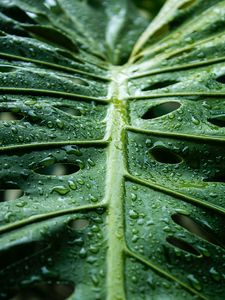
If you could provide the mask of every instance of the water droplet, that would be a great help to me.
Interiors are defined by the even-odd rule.
[[[86,260],[88,263],[93,264],[98,260],[98,258],[94,256],[88,256]]]
[[[138,187],[135,185],[133,185],[132,188],[134,190],[138,190]]]
[[[161,229],[165,232],[170,232],[168,233],[172,232],[171,228],[168,226],[166,226]]]
[[[137,199],[137,195],[133,193],[131,193],[131,200],[134,201]]]
[[[96,274],[92,274],[91,277],[91,279],[94,285],[97,286],[99,285],[99,280]]]
[[[209,250],[203,247],[198,245],[197,248],[201,254],[202,253],[204,256],[209,257],[210,256],[210,252],[208,251]]]
[[[218,271],[213,267],[211,267],[209,271],[209,272],[212,276],[215,281],[220,281],[221,279],[221,277]]]
[[[64,127],[64,123],[59,119],[56,119],[56,123],[59,128],[62,129]]]
[[[51,128],[53,127],[53,125],[52,121],[48,121],[47,124],[48,127]]]
[[[84,180],[79,178],[78,180],[77,178],[77,182],[81,185],[84,185],[85,184]]]
[[[200,122],[197,118],[196,120],[196,117],[192,116],[191,119],[193,124],[198,125],[200,124]]]
[[[44,167],[50,166],[51,165],[55,163],[55,158],[51,156],[49,156],[40,161],[40,164]]]
[[[78,246],[82,246],[84,243],[84,241],[82,237],[78,237],[80,238],[76,238],[75,240],[67,242],[69,243],[67,244],[73,245],[73,244]]]
[[[187,278],[190,282],[193,287],[194,288],[199,291],[200,289],[201,291],[201,286],[199,280],[197,279],[196,278],[193,274],[189,274],[187,277]]]
[[[91,245],[89,249],[90,251],[91,252],[95,254],[99,252],[99,248],[95,245]]]
[[[218,194],[212,192],[208,194],[210,195],[209,196],[213,198],[219,197],[218,196]]]
[[[87,252],[85,248],[81,248],[80,253],[79,251],[79,255],[81,258],[85,258],[87,256]]]
[[[98,200],[99,199],[92,195],[88,196],[90,197],[90,201],[93,202],[97,202]]]
[[[65,146],[64,148],[67,154],[73,154],[77,156],[81,156],[82,154],[82,153],[78,147],[73,145],[74,146],[67,145],[69,146]]]
[[[17,202],[16,205],[18,207],[23,207],[28,203],[24,201],[19,201],[21,202]]]
[[[71,190],[67,187],[62,185],[60,186],[55,186],[52,190],[52,192],[56,192],[61,195],[65,195],[66,194]]]
[[[89,158],[87,161],[90,166],[95,166],[95,162]]]
[[[131,209],[130,211],[129,209],[129,214],[130,218],[135,219],[136,219],[140,216],[139,215],[135,210]]]
[[[139,238],[138,235],[133,235],[132,240],[133,243],[136,243],[137,242]]]
[[[94,232],[99,232],[100,230],[99,226],[95,225],[94,224],[91,228],[91,231]]]
[[[75,182],[72,180],[68,180],[68,184],[69,186],[72,190],[76,190],[77,189],[77,185],[76,182]]]

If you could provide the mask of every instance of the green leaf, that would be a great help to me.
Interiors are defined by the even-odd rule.
[[[224,298],[224,257],[225,237],[224,233],[225,153],[225,59],[224,50],[225,0],[187,0],[149,1],[124,0],[120,1],[80,0],[2,0],[0,4],[0,238],[0,299],[27,300],[33,298],[40,300],[84,299],[131,300],[151,299],[155,300],[206,299],[220,300]]]

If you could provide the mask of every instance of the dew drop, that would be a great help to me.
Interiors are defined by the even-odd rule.
[[[81,248],[80,253],[79,251],[79,256],[82,258],[86,258],[87,254],[87,252],[85,248]]]
[[[195,118],[197,117],[192,116],[191,119],[193,124],[195,125],[199,125],[200,123],[201,122],[197,119]]]
[[[179,108],[180,108],[181,104],[179,102],[171,101],[169,102],[165,102],[163,103],[152,107],[147,110],[142,117],[142,119],[152,119],[161,117],[165,115],[169,114],[170,118],[172,114],[171,113]],[[173,113],[173,117],[174,119],[174,115]]]
[[[131,193],[131,200],[134,201],[137,199],[137,195],[133,193]]]
[[[98,198],[94,197],[96,196],[90,195],[90,201],[96,203],[94,202],[98,202]]]
[[[56,119],[56,123],[59,128],[62,129],[64,127],[64,123],[59,119]]]
[[[135,210],[131,209],[130,211],[129,209],[129,215],[131,219],[136,219],[140,216],[139,215]]]
[[[193,287],[194,288],[199,291],[201,290],[201,286],[199,280],[197,279],[196,278],[193,274],[189,274],[187,277],[187,278]]]
[[[221,276],[217,270],[213,267],[211,267],[209,271],[210,274],[215,281],[220,281],[221,280]]]
[[[73,154],[77,156],[81,156],[82,154],[82,153],[78,147],[77,146],[73,146],[70,145],[66,146],[64,148],[67,154]]]
[[[68,187],[61,185],[59,186],[55,186],[52,190],[52,192],[56,192],[61,195],[67,195],[65,194],[69,193],[70,189]]]
[[[95,162],[91,159],[89,158],[87,161],[90,166],[95,166]]]
[[[85,184],[84,180],[79,178],[78,180],[77,178],[77,182],[81,185],[84,185]]]
[[[68,180],[68,184],[69,186],[72,190],[76,190],[77,189],[77,185],[76,182],[75,182],[72,180]]]

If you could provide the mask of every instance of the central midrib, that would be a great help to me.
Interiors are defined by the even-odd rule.
[[[126,136],[124,131],[127,124],[127,104],[125,100],[126,88],[127,79],[120,70],[120,68],[115,68],[112,72],[112,81],[109,90],[109,95],[111,102],[107,118],[107,129],[110,140],[107,156],[106,194],[106,200],[108,203],[108,213],[107,217],[108,233],[107,266],[107,300],[125,300],[125,290],[124,267],[125,263],[124,258],[125,239],[124,234],[125,230],[124,225],[124,177],[126,166],[125,143]]]

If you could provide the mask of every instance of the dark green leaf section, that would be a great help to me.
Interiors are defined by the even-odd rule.
[[[219,182],[216,177],[221,177],[221,181],[224,173],[224,163],[225,159],[224,152],[224,145],[219,143],[211,144],[204,143],[203,141],[198,142],[184,141],[172,138],[169,139],[161,136],[157,137],[138,133],[129,133],[129,159],[130,157],[129,172],[131,175],[147,181],[151,181],[153,185],[159,185],[174,192],[178,192],[185,196],[186,195],[200,200],[200,202],[205,202],[210,205],[222,208],[224,201],[223,196],[225,187],[224,182]]]
[[[159,132],[159,128],[165,132],[170,132],[176,134],[182,133],[185,134],[190,135],[190,127],[192,135],[200,136],[204,130],[204,136],[217,137],[223,137],[225,132],[221,121],[221,126],[214,121],[224,114],[224,102],[219,99],[213,99],[205,97],[198,98],[184,97],[169,97],[165,99],[160,98],[141,101],[133,101],[130,106],[131,112],[131,122],[132,126],[142,130],[150,130]],[[170,109],[171,105],[173,110]]]
[[[18,95],[7,95],[2,97],[0,108],[0,113],[2,112],[9,113],[8,119],[0,120],[1,136],[1,146],[12,146],[16,144],[30,144],[31,146],[34,144],[41,144],[44,146],[48,143],[64,142],[70,144],[76,140],[101,140],[104,136],[105,128],[105,124],[104,120],[106,112],[106,107],[104,104],[93,102],[95,101],[88,102],[76,100],[38,96],[27,96],[24,102],[24,96]]]
[[[3,0],[0,4],[0,236],[0,300],[28,300],[32,297],[39,300],[86,299],[106,300],[167,299],[171,300],[190,299],[220,300],[224,298],[224,257],[225,237],[224,233],[225,151],[225,89],[224,23],[225,1],[215,0],[122,1],[56,0]]]
[[[220,257],[223,256],[225,238],[224,233],[220,230],[224,225],[224,217],[210,211],[177,195],[172,197],[168,194],[162,194],[160,190],[155,187],[153,189],[134,182],[127,182],[126,223],[126,237],[129,248],[133,250],[143,261],[146,269],[143,273],[137,267],[134,263],[127,265],[130,269],[128,286],[136,283],[138,286],[134,292],[136,296],[130,296],[136,299],[140,293],[140,299],[145,299],[147,293],[151,291],[151,295],[160,298],[162,293],[161,289],[167,289],[172,292],[168,294],[173,298],[174,282],[171,277],[173,276],[177,285],[181,281],[199,291],[203,291],[210,299],[214,297],[214,290],[212,290],[212,282],[218,294],[223,294],[223,283],[224,269],[220,262]],[[192,228],[195,234],[183,228],[185,227],[177,224],[172,220],[175,215],[187,217],[193,223]],[[182,299],[184,291],[176,290],[176,297]],[[215,239],[215,242],[211,244],[207,243],[211,233]],[[169,243],[171,238],[176,239],[180,242],[175,245]],[[206,233],[199,238],[200,229]],[[186,242],[185,248],[181,248],[181,242]],[[159,279],[159,275],[166,278],[162,280]],[[161,266],[163,266],[163,270],[166,274],[162,274]],[[197,252],[193,256],[193,248]],[[152,270],[148,274],[147,267]],[[216,240],[221,244],[218,246]],[[142,280],[138,277],[144,276]],[[188,299],[192,298],[187,295]]]
[[[138,261],[134,258],[127,258],[126,263],[126,267],[127,279],[126,284],[128,291],[127,298],[132,300],[141,299],[148,299],[149,295],[154,299],[154,297],[159,299],[165,297],[165,294],[168,299],[176,299],[177,296],[181,299],[184,298],[189,300],[193,299],[193,296],[189,296],[191,295],[183,289],[176,285],[176,289],[174,289],[174,284],[172,281],[168,280],[164,277],[160,276],[158,273],[153,271],[148,267]]]
[[[32,287],[39,282],[54,283],[60,283],[69,284],[74,287],[74,282],[76,282],[76,296],[78,300],[81,297],[87,299],[100,298],[104,298],[105,290],[103,286],[106,269],[105,262],[105,242],[103,238],[105,232],[104,219],[102,215],[102,210],[97,213],[93,212],[82,214],[77,213],[70,217],[66,216],[56,218],[50,221],[43,221],[37,224],[30,225],[29,229],[25,227],[18,232],[12,232],[1,239],[1,245],[4,245],[0,255],[1,259],[1,263],[4,270],[4,278],[1,278],[1,299],[8,298],[18,293],[18,285],[28,286]],[[70,225],[80,221],[84,220],[88,223],[85,228],[74,228]],[[12,271],[14,275],[12,279]]]
[[[95,54],[100,57],[105,61],[109,61],[115,64],[120,64],[126,61],[137,38],[147,25],[148,21],[143,18],[132,1],[122,0],[119,4],[111,0],[106,2],[97,0],[91,1],[72,1],[68,0],[52,1],[45,0],[38,3],[35,1],[16,1],[5,1],[9,10],[13,8],[21,7],[24,11],[24,14],[33,20],[34,22],[43,24],[45,26],[33,25],[27,25],[24,20],[20,20],[19,28],[27,34],[32,33],[41,40],[45,39],[70,51],[76,51],[78,47],[87,51]],[[11,14],[9,23],[13,27],[18,24],[18,18]],[[130,34],[126,35],[127,31]]]
[[[103,149],[84,148],[73,145],[68,145],[58,149],[35,151],[26,154],[22,151],[16,155],[12,151],[11,155],[2,155],[1,162],[2,162],[1,169],[1,184],[3,188],[9,183],[13,183],[20,187],[24,192],[24,196],[12,201],[6,201],[1,204],[1,224],[4,225],[26,219],[37,214],[43,214],[54,213],[71,209],[75,206],[82,206],[94,204],[101,201],[104,196],[105,158]],[[52,172],[49,171],[50,175],[46,174],[40,174],[42,169],[53,166],[57,163],[66,164],[77,166],[70,170],[72,174],[64,175],[63,170],[61,175],[57,175],[57,170]]]
[[[146,43],[144,47],[142,45],[144,55],[140,54],[138,56],[139,61],[145,61],[153,57],[157,60],[157,55],[162,55],[166,58],[176,59],[175,60],[178,64],[182,64],[182,53],[186,58],[186,53],[193,60],[203,62],[207,60],[207,56],[215,58],[224,54],[219,50],[224,41],[218,38],[223,35],[224,21],[224,1],[218,0],[212,0],[208,1],[200,0],[179,1],[175,0],[167,1],[165,9],[161,10],[160,19],[157,19],[159,26],[154,23],[154,29],[149,26],[148,35],[150,38],[146,40]],[[164,67],[171,63],[170,60],[165,62],[161,60],[160,65]],[[217,48],[216,53],[210,51],[213,47]],[[212,47],[207,48],[203,45],[206,43]],[[197,55],[194,56],[194,51]]]
[[[0,38],[1,42],[0,49],[0,57],[8,59],[9,61],[13,61],[14,66],[23,66],[23,61],[28,62],[30,66],[37,64],[41,66],[47,66],[49,69],[66,71],[71,73],[82,72],[87,72],[90,74],[97,74],[106,76],[106,72],[102,69],[100,63],[100,68],[96,67],[94,64],[86,62],[85,60],[79,57],[75,56],[70,52],[65,49],[60,48],[56,48],[52,45],[47,44],[27,37],[26,38],[18,36],[16,37],[12,35],[8,34]]]
[[[77,77],[63,76],[64,74],[53,72],[55,73],[48,72],[41,70],[38,72],[28,68],[21,67],[12,69],[7,69],[4,64],[0,70],[2,74],[0,74],[0,79],[2,83],[2,89],[4,88],[6,90],[11,88],[16,89],[28,89],[35,92],[40,90],[42,91],[46,91],[46,93],[57,92],[65,93],[70,94],[80,94],[88,96],[91,88],[94,97],[99,96],[105,96],[106,91],[104,89],[104,85],[98,82],[94,82],[94,84],[91,84],[84,80]]]

